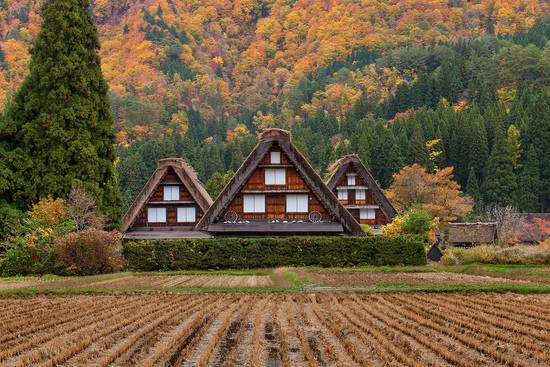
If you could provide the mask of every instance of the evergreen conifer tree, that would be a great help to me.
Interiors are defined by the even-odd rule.
[[[42,7],[42,27],[31,50],[30,73],[15,96],[13,105],[8,112],[9,122],[2,127],[0,138],[8,142],[11,165],[14,175],[13,189],[6,194],[19,208],[27,208],[41,198],[48,196],[61,197],[67,195],[74,184],[79,184],[96,196],[100,208],[108,214],[114,223],[120,220],[121,199],[113,163],[115,159],[113,121],[109,111],[108,88],[100,67],[98,32],[89,11],[89,0],[48,0]]]
[[[485,177],[484,188],[484,202],[488,204],[494,204],[502,206],[512,205],[516,204],[514,199],[516,192],[517,184],[513,166],[513,161],[511,155],[512,151],[508,143],[504,127],[500,124],[495,132],[494,136],[493,149],[487,163]]]
[[[479,205],[480,197],[480,192],[478,180],[474,167],[472,166],[470,169],[467,183],[466,188],[466,194],[473,198],[476,204],[476,206]]]
[[[517,194],[518,206],[521,211],[533,213],[539,212],[541,206],[539,200],[541,187],[540,172],[540,161],[536,149],[532,146],[528,149],[526,159],[519,177],[518,193]]]

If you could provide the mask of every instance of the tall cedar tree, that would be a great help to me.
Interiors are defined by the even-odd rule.
[[[504,206],[516,204],[514,198],[516,193],[517,183],[516,176],[514,172],[511,147],[509,146],[504,127],[500,125],[495,133],[492,152],[487,163],[485,176],[484,189],[485,202]]]
[[[536,213],[540,211],[541,207],[539,200],[541,189],[542,187],[540,177],[540,163],[537,150],[531,145],[527,152],[526,159],[519,177],[518,193],[517,197],[519,209],[524,212]]]
[[[69,193],[73,185],[78,183],[97,197],[100,208],[108,213],[115,226],[120,219],[121,199],[114,168],[115,159],[113,121],[109,111],[108,86],[102,75],[98,51],[100,47],[97,30],[89,10],[89,0],[47,0],[42,7],[42,27],[31,50],[30,73],[15,96],[13,105],[7,113],[7,122],[2,125],[1,139],[8,142],[8,163],[13,171],[14,179],[13,185],[6,196],[20,208],[27,208],[40,199],[48,196],[63,197]]]
[[[480,191],[478,181],[475,170],[473,166],[471,166],[470,169],[465,192],[467,195],[474,199],[476,205],[478,205],[480,200]]]

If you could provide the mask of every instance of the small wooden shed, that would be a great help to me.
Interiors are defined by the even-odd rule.
[[[449,229],[446,244],[450,246],[460,246],[467,247],[482,244],[495,244],[497,237],[497,222],[478,222],[476,223],[449,223]]]

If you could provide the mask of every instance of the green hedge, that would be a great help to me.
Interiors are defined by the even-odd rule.
[[[282,266],[312,266],[335,267],[369,265],[422,265],[426,263],[425,249],[421,238],[417,236],[373,236],[371,237],[295,237],[273,238],[232,238],[130,241],[124,244],[124,253],[130,269],[140,271],[196,269],[226,269],[259,268]]]

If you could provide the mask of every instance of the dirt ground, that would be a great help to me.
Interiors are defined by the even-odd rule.
[[[0,365],[13,367],[24,366],[265,366],[366,366],[550,366],[550,295],[481,294],[357,294],[353,293],[291,294],[168,294],[160,293],[152,294],[5,297],[0,300]]]
[[[297,273],[302,277],[308,279],[318,285],[346,287],[370,286],[374,285],[395,284],[420,285],[420,284],[441,285],[464,284],[486,284],[519,283],[525,283],[526,281],[492,277],[442,272],[324,272],[308,271],[302,270]]]
[[[178,275],[156,276],[145,276],[127,275],[105,280],[95,280],[91,277],[71,278],[67,279],[46,281],[42,280],[6,281],[0,282],[0,290],[6,290],[30,287],[72,287],[121,289],[134,288],[163,288],[183,286],[193,287],[234,288],[259,287],[273,287],[274,284],[270,276],[245,275],[241,276],[217,275]]]

